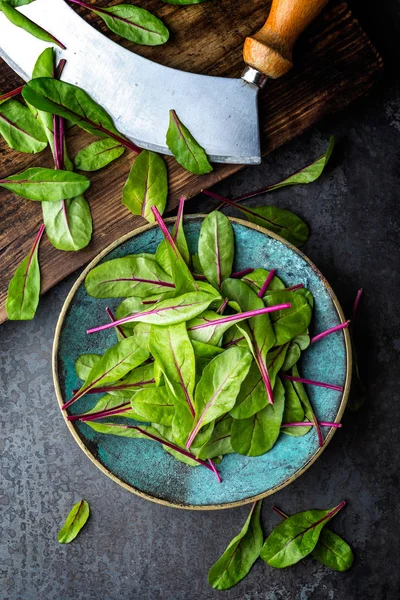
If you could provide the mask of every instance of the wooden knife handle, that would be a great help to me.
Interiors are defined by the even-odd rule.
[[[243,52],[244,60],[248,65],[272,79],[277,79],[290,70],[293,65],[292,60],[292,53],[295,43],[300,35],[327,4],[328,0],[273,0],[270,12],[267,20],[262,28],[252,36],[246,38]]]

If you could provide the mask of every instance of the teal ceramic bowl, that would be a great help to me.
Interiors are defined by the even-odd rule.
[[[282,434],[271,451],[260,457],[247,457],[236,454],[227,455],[218,467],[222,477],[222,484],[207,470],[201,467],[194,468],[177,461],[165,452],[160,445],[151,441],[129,439],[97,433],[84,423],[68,422],[63,411],[66,423],[77,442],[90,459],[106,474],[119,484],[134,493],[156,502],[182,508],[197,509],[217,509],[237,506],[271,494],[287,485],[304,472],[321,454],[315,430],[302,437],[293,437]],[[84,285],[84,277],[98,263],[130,254],[144,252],[154,253],[163,236],[156,225],[148,225],[125,236],[110,246],[94,259],[77,281],[66,300],[57,325],[53,353],[53,369],[56,392],[60,405],[70,398],[74,389],[81,386],[74,369],[75,360],[83,353],[104,353],[116,340],[113,329],[87,336],[86,329],[105,320],[105,307],[116,308],[120,299],[95,299],[87,295]],[[315,334],[345,321],[343,312],[331,288],[316,267],[298,250],[279,237],[261,228],[238,219],[231,219],[235,237],[235,272],[251,266],[255,268],[274,268],[288,286],[302,282],[314,294],[315,304],[311,333]],[[302,376],[343,386],[343,393],[309,385],[307,390],[319,421],[340,422],[346,403],[351,379],[351,357],[349,333],[345,330],[324,338],[305,352],[300,364]],[[184,228],[192,254],[196,252],[200,228],[204,215],[195,215],[184,218]],[[83,398],[71,407],[71,412],[81,413],[91,408],[101,395],[91,395]],[[335,430],[324,430],[325,448]],[[175,219],[167,219],[167,223],[172,224]]]

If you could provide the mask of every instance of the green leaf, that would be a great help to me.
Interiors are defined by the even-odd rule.
[[[281,345],[286,343],[306,331],[310,323],[312,314],[312,309],[305,297],[301,294],[294,292],[277,291],[267,294],[265,301],[266,306],[273,306],[278,304],[287,303],[291,303],[291,308],[273,312],[269,315],[272,323],[276,338],[276,344]]]
[[[187,323],[188,333],[191,340],[214,346],[218,345],[223,335],[227,330],[236,324],[233,322],[221,323],[214,325],[210,325],[206,327],[198,329],[192,329],[198,326],[206,323],[208,324],[214,321],[221,321],[221,315],[213,311],[206,311],[199,316],[193,319]]]
[[[262,501],[257,501],[253,505],[249,515],[241,531],[230,543],[223,554],[219,559],[211,568],[208,575],[209,584],[214,588],[220,590],[228,589],[234,586],[248,574],[259,555],[263,542],[263,534],[260,521],[260,514]]]
[[[94,414],[92,413],[102,412],[107,410],[111,410],[115,408],[119,408],[124,406],[128,409],[130,406],[130,396],[133,396],[131,391],[129,397],[120,396],[112,394],[107,394],[101,397],[91,410],[83,413],[84,416]],[[107,414],[107,418],[113,419],[114,417],[118,417],[131,418],[137,420],[144,420],[132,410],[128,410],[122,414],[108,415]]]
[[[196,424],[191,434],[192,441],[201,428],[220,417],[231,410],[234,405],[242,383],[246,376],[250,368],[252,360],[250,352],[246,349],[233,347],[218,355],[206,366],[200,379],[196,387],[195,394]]]
[[[150,387],[141,390],[133,396],[131,403],[132,408],[143,420],[168,426],[171,426],[175,410],[174,404],[169,398],[169,396],[165,387]]]
[[[115,127],[112,119],[104,109],[98,104],[81,88],[65,82],[50,78],[36,78],[27,83],[24,88],[22,94],[26,101],[40,110],[61,116],[71,121],[90,133],[102,137],[111,137],[122,143],[124,139]]]
[[[211,459],[220,456],[226,455],[234,452],[234,451],[231,445],[231,433],[233,421],[232,417],[225,415],[216,423],[211,436],[207,443],[203,445],[197,454],[198,458],[207,459]]]
[[[268,187],[266,191],[270,192],[286,186],[301,184],[308,184],[313,182],[318,179],[324,170],[331,156],[335,143],[335,137],[331,135],[328,147],[324,154],[309,165],[285,179],[281,182]]]
[[[230,412],[231,416],[236,419],[248,419],[266,407],[268,403],[268,398],[263,380],[258,367],[257,363],[253,363],[247,376],[242,385],[235,405]],[[266,364],[272,388],[274,388],[276,377],[281,369],[287,350],[287,345],[271,350],[267,355]]]
[[[139,346],[133,336],[122,340],[107,350],[100,360],[94,364],[83,384],[79,391],[73,397],[77,399],[81,397],[90,390],[119,380],[130,371],[144,362],[149,356],[148,352]]]
[[[324,527],[321,532],[318,542],[311,554],[313,557],[324,565],[336,571],[342,572],[347,570],[353,565],[354,556],[351,547],[338,535],[326,527]]]
[[[282,422],[284,423],[303,422],[305,417],[304,408],[296,391],[292,382],[284,379],[283,383],[285,390],[285,408]],[[282,428],[282,432],[294,437],[298,437],[308,434],[312,427],[311,422],[309,427],[305,426]]]
[[[195,357],[193,348],[188,336],[185,323],[181,323],[176,325],[166,327],[152,326],[150,336],[150,350],[152,355],[164,374],[165,379],[176,401],[188,406],[194,416],[194,406],[193,396],[195,384]]]
[[[43,77],[53,78],[55,74],[54,65],[55,56],[53,47],[49,48],[46,48],[39,56],[35,64],[32,74],[32,79]],[[28,103],[28,106],[35,119],[37,119],[42,126],[54,158],[54,130],[53,115],[39,110]]]
[[[84,500],[82,500],[74,505],[69,514],[64,525],[58,534],[58,539],[59,543],[64,544],[70,543],[78,534],[87,521],[90,512],[88,503]]]
[[[235,419],[232,426],[231,443],[233,450],[240,454],[248,456],[260,456],[271,450],[279,437],[285,402],[285,393],[283,385],[277,377],[274,389],[274,405],[268,404],[261,410],[248,419]]]
[[[267,206],[248,208],[235,203],[235,207],[245,215],[250,222],[265,228],[279,235],[295,246],[299,247],[305,244],[309,236],[309,229],[306,223],[299,217],[290,211],[273,206]]]
[[[192,173],[199,175],[208,173],[212,171],[212,167],[209,162],[206,154],[204,150],[194,138],[190,132],[180,120],[174,110],[170,110],[170,120],[166,140],[167,145],[170,150],[179,164]]]
[[[75,362],[75,370],[78,376],[81,380],[85,381],[94,365],[98,363],[102,356],[98,354],[90,354],[86,353],[88,354],[83,354],[79,356]]]
[[[0,106],[0,134],[3,136],[9,147],[23,153],[38,153],[45,149],[47,145],[47,138],[41,126],[35,119],[30,109],[14,99],[10,99]]]
[[[327,524],[332,517],[344,506],[344,502],[332,509],[324,510],[312,510],[299,513],[289,517],[277,526],[274,529],[265,542],[260,554],[261,558],[271,566],[278,568],[284,568],[292,565],[298,562],[313,551],[317,543],[323,527]]]
[[[136,6],[123,4],[107,8],[92,8],[93,12],[103,19],[109,29],[124,38],[135,43],[143,45],[154,46],[163,44],[169,39],[169,32],[160,19],[146,10]]]
[[[91,240],[92,232],[92,219],[89,204],[83,195],[79,195],[73,198],[58,202],[46,202],[42,204],[43,217],[46,228],[46,233],[52,244],[56,248],[65,251],[77,251],[87,246]]]
[[[11,23],[20,28],[26,31],[35,37],[43,41],[56,44],[62,48],[65,48],[57,39],[48,32],[39,26],[23,14],[15,9],[8,1],[0,1],[0,9]],[[17,4],[19,7],[21,4]]]
[[[268,270],[260,268],[261,269],[257,269],[251,273],[244,276],[242,280],[252,288],[258,295],[269,274]],[[275,291],[280,290],[285,288],[285,284],[275,275],[271,281],[268,287],[268,291]]]
[[[120,157],[125,152],[125,148],[120,144],[111,138],[105,138],[94,142],[85,148],[84,148],[75,156],[74,163],[76,168],[83,171],[96,171],[101,169],[108,165]]]
[[[98,298],[121,297],[127,297],[134,296],[138,298],[147,298],[148,296],[174,290],[174,285],[169,275],[152,259],[141,256],[130,255],[121,258],[113,259],[98,265],[90,271],[85,280],[86,291],[91,296]],[[148,305],[142,305],[140,310],[145,310]]]
[[[211,359],[225,351],[223,348],[209,344],[194,340],[191,341],[194,351],[196,358],[209,358]]]
[[[81,194],[89,188],[90,184],[89,180],[85,176],[70,172],[36,167],[38,168],[30,168],[23,172],[0,180],[0,186],[14,192],[18,195],[29,200],[40,201],[55,201],[72,198]]]
[[[35,315],[39,301],[40,291],[40,270],[38,258],[38,251],[39,245],[44,229],[43,225],[39,230],[29,255],[21,262],[9,284],[6,306],[7,315],[9,320],[31,320]]]
[[[141,216],[149,222],[154,222],[155,218],[151,210],[151,206],[156,206],[160,213],[163,213],[166,205],[168,193],[168,185],[167,170],[165,162],[162,157],[155,153],[144,149],[135,160],[133,164],[127,181],[123,190],[123,203],[133,214]]]
[[[223,280],[231,276],[234,256],[234,237],[232,225],[227,217],[218,211],[212,211],[202,222],[198,244],[198,254],[202,270],[208,281],[216,287],[219,288]]]

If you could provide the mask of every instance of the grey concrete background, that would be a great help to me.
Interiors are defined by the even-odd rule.
[[[8,600],[174,600],[227,598],[231,600],[354,600],[393,600],[399,598],[399,454],[398,449],[400,408],[398,395],[400,339],[398,297],[400,289],[399,264],[399,222],[400,96],[397,47],[400,31],[400,0],[387,0],[376,2],[353,2],[356,13],[387,60],[387,76],[371,96],[352,106],[347,112],[327,120],[295,142],[274,153],[260,167],[247,169],[219,187],[219,192],[232,196],[277,181],[306,164],[325,149],[330,134],[336,134],[338,142],[331,164],[320,181],[309,186],[289,188],[250,203],[271,202],[298,212],[310,225],[313,232],[305,250],[330,281],[348,313],[358,287],[363,286],[366,293],[359,312],[358,342],[362,373],[368,388],[368,400],[361,412],[345,414],[344,425],[320,459],[305,475],[264,503],[262,517],[265,534],[279,521],[269,508],[273,502],[289,513],[314,507],[327,509],[345,498],[349,504],[335,520],[333,528],[352,544],[356,556],[353,568],[345,574],[335,573],[309,559],[286,571],[273,570],[259,560],[248,577],[229,592],[216,592],[207,585],[207,571],[244,523],[249,508],[211,512],[187,512],[166,508],[135,497],[104,476],[82,453],[65,427],[56,403],[51,376],[51,347],[57,315],[75,278],[71,277],[43,298],[34,322],[2,324],[0,331],[1,426],[0,533],[0,597]],[[67,547],[57,544],[57,532],[74,502],[82,498],[89,500],[92,516],[78,539]],[[194,201],[193,210],[210,207],[209,201]]]

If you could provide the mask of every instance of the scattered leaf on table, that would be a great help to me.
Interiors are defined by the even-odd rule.
[[[208,581],[213,588],[220,590],[228,589],[234,586],[246,576],[259,556],[263,541],[263,534],[260,521],[260,514],[262,503],[261,499],[253,504],[251,511],[241,531],[230,543],[223,554],[219,559],[211,568],[208,575]]]
[[[155,218],[151,210],[151,206],[156,206],[161,215],[163,213],[166,205],[168,193],[168,185],[167,170],[165,162],[162,157],[155,153],[144,149],[135,160],[133,164],[127,181],[123,190],[123,203],[133,214],[141,216],[149,222],[154,222]]]
[[[90,185],[90,181],[82,175],[71,172],[38,167],[36,168],[30,168],[25,171],[0,180],[0,186],[14,192],[18,195],[24,198],[35,201],[57,201],[72,198],[86,191]]]
[[[0,2],[0,9],[11,23],[21,28],[35,37],[45,42],[54,43],[60,47],[65,49],[62,43],[48,32],[39,26],[23,14],[15,9],[9,2],[4,0]],[[22,4],[16,4],[16,6],[20,6]]]
[[[209,162],[206,154],[204,150],[198,143],[184,124],[179,119],[175,111],[170,109],[170,119],[169,126],[166,138],[167,145],[170,150],[179,164],[192,173],[199,175],[208,173],[212,171],[212,167]]]
[[[7,315],[9,320],[30,320],[34,317],[39,302],[40,290],[40,270],[38,258],[38,250],[40,241],[44,231],[44,226],[42,225],[39,230],[31,250],[29,254],[18,267],[9,285],[6,306]]]
[[[64,544],[70,543],[78,534],[87,521],[90,512],[88,503],[84,500],[82,500],[73,506],[69,514],[64,525],[58,534],[58,539],[59,543]]]
[[[125,152],[125,148],[116,141],[111,138],[104,138],[95,142],[94,142],[81,150],[74,158],[74,163],[76,168],[83,171],[96,171],[103,168],[117,159]]]
[[[169,39],[169,31],[160,19],[148,11],[142,8],[128,4],[121,4],[108,8],[102,8],[92,7],[93,12],[103,19],[109,29],[120,36],[132,42],[143,45],[154,46],[163,44]]]
[[[47,139],[44,130],[34,117],[30,109],[14,99],[10,99],[0,106],[0,134],[3,136],[9,147],[23,153],[38,153],[45,149],[47,145]]]

